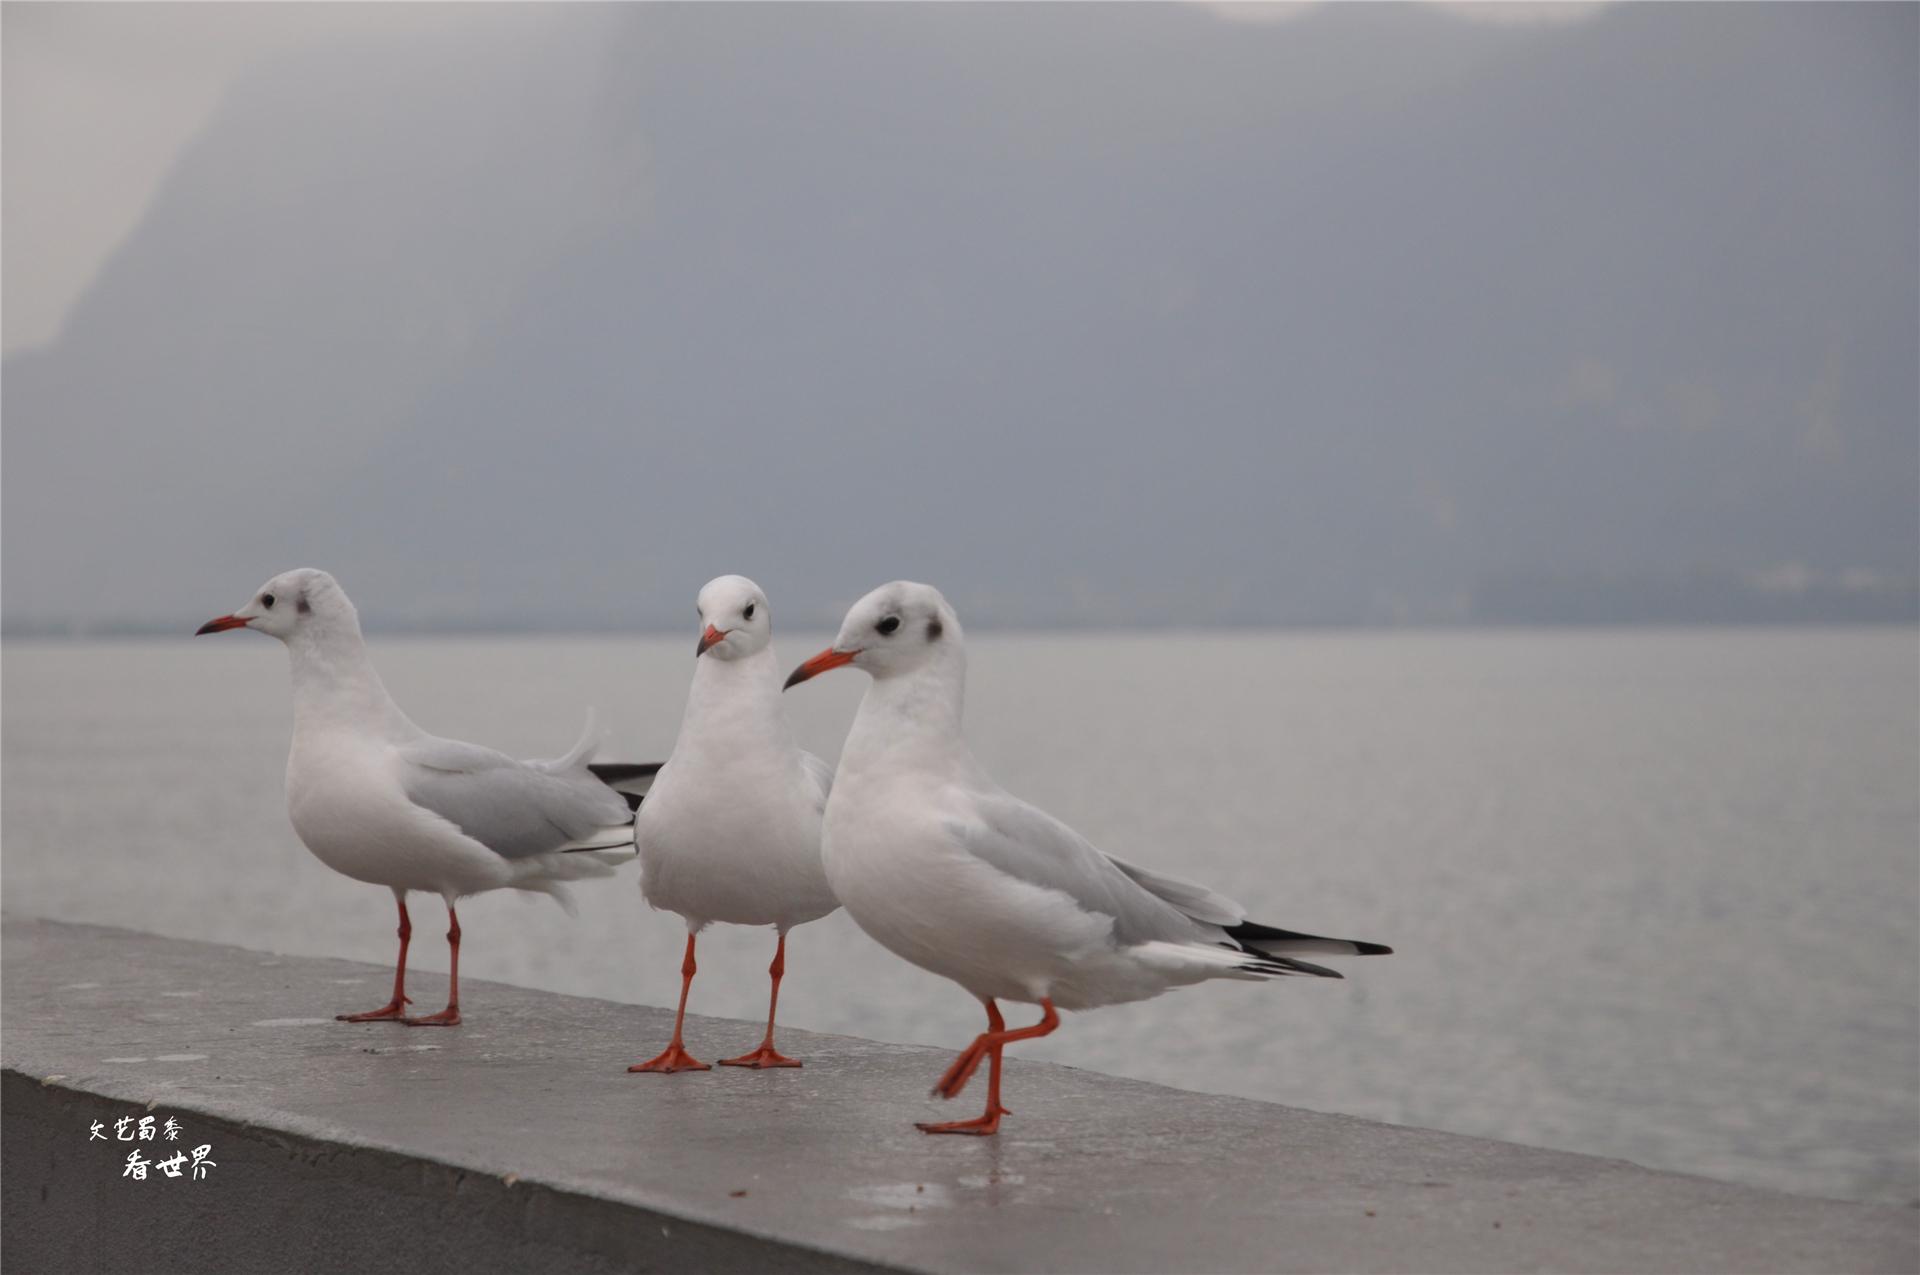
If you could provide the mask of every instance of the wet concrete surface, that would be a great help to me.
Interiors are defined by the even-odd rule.
[[[495,984],[463,985],[464,1026],[445,1029],[333,1022],[332,1012],[373,1008],[387,996],[390,970],[10,917],[4,922],[5,1226],[8,1256],[35,1269],[581,1270],[898,1269],[921,1271],[1909,1271],[1920,1268],[1920,1209],[1814,1200],[1575,1155],[1173,1089],[1012,1057],[1004,1097],[1014,1113],[996,1139],[926,1137],[911,1122],[977,1114],[985,1073],[952,1105],[926,1097],[949,1052],[783,1029],[780,1044],[804,1069],[631,1075],[624,1068],[665,1043],[672,1013]],[[177,1119],[218,1165],[201,1180],[125,1177],[125,1155],[153,1145],[118,1141],[113,1121],[146,1114]],[[687,1047],[708,1062],[753,1047],[759,1024],[690,1016]],[[439,1008],[445,981],[424,973],[408,982],[418,1010]]]

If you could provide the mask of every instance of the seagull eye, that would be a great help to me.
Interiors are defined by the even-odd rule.
[[[888,616],[879,621],[876,627],[877,631],[883,635],[890,636],[899,628],[901,621],[897,616]]]
[[[750,603],[743,609],[743,619],[751,620],[755,613],[755,604]]]
[[[261,601],[263,607],[269,610],[274,606],[275,598],[271,593],[261,595]]]

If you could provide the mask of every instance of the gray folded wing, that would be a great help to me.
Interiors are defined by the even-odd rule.
[[[414,803],[449,820],[470,837],[509,860],[553,852],[567,843],[632,819],[626,801],[579,764],[523,762],[481,746],[427,736],[400,748],[403,790]]]
[[[1063,892],[1087,910],[1114,917],[1113,937],[1121,946],[1157,941],[1224,942],[1224,936],[1209,927],[1235,923],[1245,916],[1237,904],[1206,888],[1134,867],[1103,853],[1069,827],[1044,812],[1003,792],[978,796],[973,819],[948,822],[947,831],[965,850],[1013,877],[1030,884]]]
[[[1141,887],[1158,896],[1195,921],[1225,927],[1239,924],[1246,919],[1245,910],[1237,902],[1206,887],[1145,869],[1112,855],[1104,855],[1112,864]]]

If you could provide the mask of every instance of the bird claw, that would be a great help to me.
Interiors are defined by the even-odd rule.
[[[695,1070],[710,1070],[711,1066],[694,1058],[677,1041],[653,1059],[632,1065],[627,1069],[629,1073],[660,1073],[667,1074]]]
[[[769,1043],[764,1045],[747,1054],[736,1057],[719,1060],[719,1065],[758,1069],[775,1068],[798,1068],[804,1065],[800,1060],[780,1055]]]
[[[1007,1114],[1003,1108],[998,1111],[982,1115],[971,1119],[940,1123],[917,1122],[915,1127],[928,1134],[945,1134],[979,1136],[991,1136],[997,1134],[1000,1115]]]

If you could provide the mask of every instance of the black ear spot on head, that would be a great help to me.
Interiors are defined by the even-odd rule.
[[[937,617],[929,620],[926,629],[926,635],[929,642],[937,640],[943,634],[943,626]]]
[[[298,597],[296,605],[297,612],[302,615],[306,615],[311,614],[312,609],[309,602],[307,594],[303,591]]]

